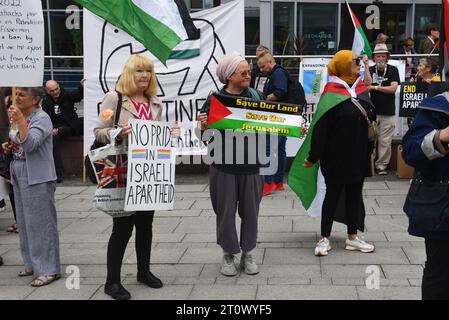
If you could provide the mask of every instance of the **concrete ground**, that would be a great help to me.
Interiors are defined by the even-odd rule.
[[[131,292],[133,299],[162,299],[166,300],[203,299],[362,299],[420,299],[420,287],[425,255],[423,240],[407,235],[407,220],[402,208],[409,184],[409,180],[400,180],[392,176],[371,178],[366,181],[364,188],[364,197],[367,213],[364,239],[375,244],[376,252],[369,254],[345,251],[344,246],[346,226],[336,223],[331,241],[333,249],[328,256],[319,258],[314,256],[313,249],[319,237],[320,219],[307,217],[298,199],[290,189],[263,198],[260,211],[258,244],[253,256],[261,269],[257,276],[242,274],[230,278],[220,275],[221,249],[216,243],[215,226],[215,216],[211,206],[208,189],[208,176],[204,175],[178,175],[177,180],[175,210],[156,212],[153,229],[154,233],[151,270],[163,280],[164,288],[152,289],[136,283],[136,257],[133,237],[126,251],[122,270],[123,284]],[[6,211],[0,214],[0,252],[5,264],[0,269],[0,299],[110,299],[103,292],[106,270],[106,248],[112,225],[112,219],[103,213],[93,209],[91,203],[94,187],[72,180],[59,184],[56,193],[63,278],[46,287],[36,289],[29,286],[30,278],[18,278],[17,273],[23,269],[17,234],[8,234],[5,230],[13,221],[9,203]],[[79,289],[73,287],[78,281],[76,270],[79,270]]]

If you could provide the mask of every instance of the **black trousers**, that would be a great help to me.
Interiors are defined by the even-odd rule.
[[[425,239],[425,243],[427,259],[425,265],[422,282],[422,300],[449,300],[449,240],[433,240]]]
[[[64,170],[64,168],[61,154],[60,149],[61,144],[67,137],[72,136],[76,136],[76,134],[75,130],[71,127],[66,125],[58,126],[59,130],[59,131],[58,135],[54,136],[53,139],[53,153],[55,168],[56,173],[58,178],[63,178]]]
[[[149,272],[152,238],[152,224],[154,215],[154,211],[141,211],[127,217],[113,218],[113,228],[111,236],[109,240],[107,254],[107,283],[121,283],[121,267],[125,251],[135,225],[136,230],[135,245],[137,257],[137,264],[138,274]]]
[[[345,203],[348,233],[349,234],[357,234],[357,229],[358,217],[360,209],[360,198],[362,193],[363,181],[359,183],[349,184],[332,184],[326,183],[326,193],[322,208],[321,229],[321,235],[328,238],[330,237],[335,214],[339,200],[344,190],[345,192]]]

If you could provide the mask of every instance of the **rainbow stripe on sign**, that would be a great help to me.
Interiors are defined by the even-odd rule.
[[[147,155],[146,149],[133,149],[132,152],[132,158],[135,159],[146,159]]]
[[[171,150],[169,149],[158,149],[157,152],[157,159],[171,159]]]

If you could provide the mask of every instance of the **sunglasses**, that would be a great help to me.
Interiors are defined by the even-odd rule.
[[[234,72],[237,74],[238,74],[243,77],[247,76],[251,76],[252,74],[250,70],[246,70],[248,71],[238,72],[240,73]]]

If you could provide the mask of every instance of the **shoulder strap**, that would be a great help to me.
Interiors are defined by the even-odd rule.
[[[359,101],[353,98],[351,98],[351,102],[357,107],[366,119],[368,122],[369,124],[370,122],[370,121],[368,117],[367,113],[363,106],[361,105]]]
[[[114,128],[116,128],[118,124],[120,116],[122,105],[123,97],[122,99],[122,94],[118,91],[116,89],[116,91],[118,98],[116,109],[116,112],[114,120]]]

